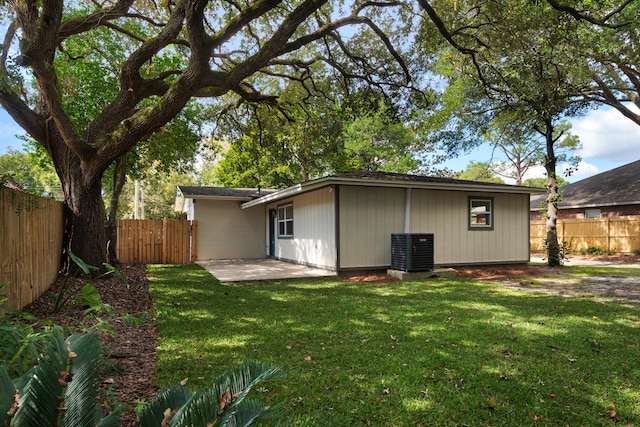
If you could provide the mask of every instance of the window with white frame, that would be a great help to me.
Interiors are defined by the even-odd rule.
[[[293,205],[292,203],[284,205],[278,207],[278,237],[293,237]]]
[[[601,210],[599,209],[588,209],[586,210],[585,211],[585,218],[600,218],[601,216]]]
[[[493,223],[494,219],[493,210],[493,198],[487,197],[479,198],[481,197],[469,197],[469,229],[492,230],[494,225]]]

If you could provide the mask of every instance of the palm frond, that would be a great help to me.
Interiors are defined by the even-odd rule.
[[[13,423],[17,426],[52,426],[57,424],[60,403],[63,399],[63,388],[59,373],[66,371],[66,362],[68,355],[66,345],[59,329],[53,329],[51,336],[51,342],[45,354],[34,368],[28,371],[17,383],[21,385],[19,388],[20,396]]]
[[[165,416],[165,412],[168,408],[172,412],[176,411],[180,408],[191,398],[191,394],[187,387],[183,385],[174,385],[163,389],[156,394],[143,408],[138,415],[137,426],[142,427],[156,427],[161,425]]]
[[[241,364],[228,370],[213,381],[210,386],[199,391],[176,413],[170,425],[175,426],[191,425],[196,426],[201,425],[205,426],[216,421],[227,411],[234,413],[239,405],[253,387],[260,382],[280,377],[282,373],[280,367],[254,361],[246,361]]]
[[[107,416],[98,422],[97,427],[118,427],[119,423],[119,418],[125,407],[124,405],[119,405]],[[101,413],[98,407],[97,409],[100,415]]]
[[[214,380],[213,384],[220,384],[227,382],[232,396],[238,396],[234,399],[234,403],[242,401],[252,388],[259,383],[269,380],[281,378],[283,376],[282,367],[256,361],[248,360],[222,374],[218,379]]]
[[[219,406],[220,396],[215,388],[208,387],[198,391],[184,404],[171,420],[170,427],[195,426],[205,426],[209,423],[213,423],[219,416]]]
[[[75,427],[94,426],[102,418],[100,413],[96,409],[96,400],[98,392],[99,368],[101,349],[97,335],[92,333],[83,335],[74,335],[66,339],[73,357],[70,357],[71,378],[66,389],[65,400],[66,409],[63,419],[63,426],[68,427]]]
[[[46,363],[40,363],[35,368],[31,377],[24,388],[20,392],[20,396],[16,413],[14,419],[14,425],[19,426],[53,426],[57,424],[58,412],[63,393],[63,389],[59,381],[59,370],[50,364]]]
[[[11,379],[5,366],[0,364],[0,425],[2,426],[9,425],[10,417],[9,412],[15,401],[15,395],[16,389]]]
[[[269,407],[265,407],[263,402],[252,399],[245,399],[237,405],[228,409],[214,426],[217,427],[244,427],[251,426],[260,421],[276,418],[280,416],[284,413],[284,407],[279,405]]]

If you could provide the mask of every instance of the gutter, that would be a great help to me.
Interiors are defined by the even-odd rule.
[[[442,183],[436,182],[403,181],[395,180],[375,180],[359,178],[325,177],[319,179],[296,185],[270,194],[248,202],[241,205],[242,209],[268,203],[331,185],[348,185],[372,187],[387,187],[402,188],[425,189],[437,189],[459,191],[470,191],[504,193],[515,193],[542,194],[546,193],[546,189],[542,189],[533,187],[524,187],[501,185],[473,184]]]

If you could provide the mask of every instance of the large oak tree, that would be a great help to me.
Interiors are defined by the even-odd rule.
[[[344,79],[360,78],[383,89],[408,82],[408,70],[396,49],[393,37],[403,37],[403,26],[396,28],[393,21],[400,15],[389,13],[400,5],[393,1],[368,2],[353,5],[353,10],[322,0],[236,2],[231,0],[182,0],[159,3],[141,0],[86,1],[68,0],[7,0],[0,12],[11,20],[7,27],[0,59],[0,104],[23,129],[43,147],[51,158],[62,185],[67,216],[66,245],[88,263],[99,265],[106,261],[105,212],[101,191],[102,176],[111,163],[160,130],[194,97],[204,97],[236,104],[248,102],[277,105],[279,85],[265,84],[264,76],[296,80],[313,88],[312,64],[319,61],[332,65]],[[61,60],[69,67],[85,53],[67,50],[72,41],[97,32],[105,32],[121,44],[121,60],[105,54],[104,68],[118,75],[112,86],[106,78],[104,91],[110,96],[93,111],[83,111],[83,104],[91,104],[94,100],[77,98],[73,79],[63,80],[57,69]],[[386,52],[386,61],[377,62],[355,50],[340,30],[351,26],[370,33],[376,45],[367,47]],[[100,46],[87,43],[87,51],[100,53]],[[74,116],[79,113],[89,114],[83,125]]]

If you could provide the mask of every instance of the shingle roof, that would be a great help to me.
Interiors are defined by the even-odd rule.
[[[382,187],[415,188],[449,190],[494,192],[501,193],[519,193],[538,194],[545,191],[543,189],[520,186],[445,178],[384,172],[354,172],[345,174],[326,176],[301,183],[248,202],[242,204],[243,208],[248,208],[258,204],[269,203],[299,194],[328,186],[339,185],[348,185]]]
[[[505,184],[464,180],[449,178],[418,175],[384,172],[377,171],[375,172],[356,172],[334,175],[330,177],[336,178],[357,179],[378,180],[404,182],[444,183],[449,184],[458,184],[462,185],[467,184],[477,185],[480,184],[490,186],[505,186]]]
[[[640,204],[640,160],[570,184],[560,188],[562,197],[558,208],[569,208],[631,204]],[[531,198],[531,210],[540,210],[540,203],[544,196],[540,196]]]
[[[202,197],[240,198],[250,200],[269,194],[275,191],[271,189],[243,188],[206,187],[194,186],[178,186],[179,190],[183,196],[187,198]]]

